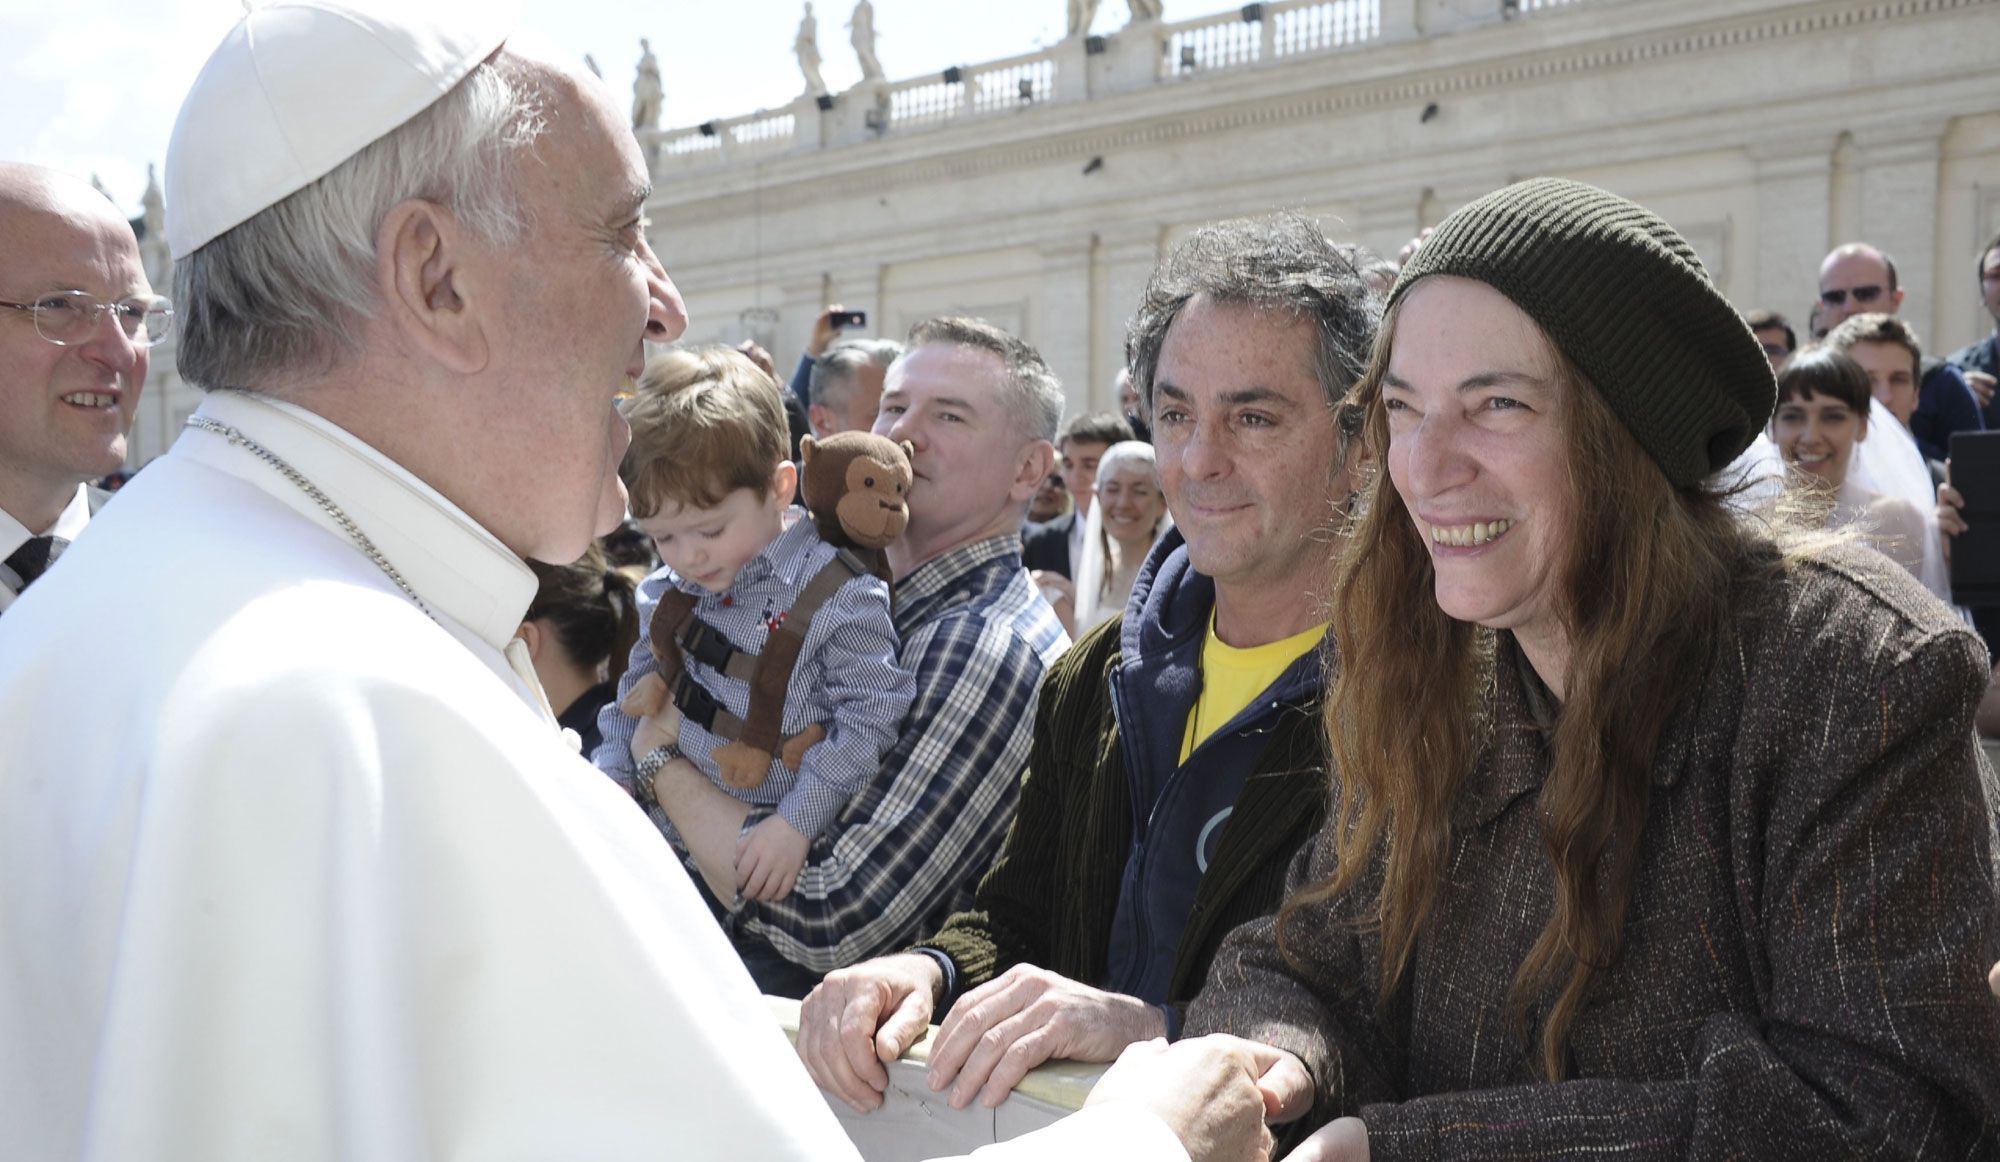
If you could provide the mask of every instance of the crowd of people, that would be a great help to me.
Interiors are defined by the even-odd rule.
[[[1529,179],[1475,199],[1388,263],[1289,213],[1202,226],[1172,247],[1133,306],[1118,411],[1064,417],[1064,388],[1031,344],[982,320],[939,315],[896,339],[859,338],[831,304],[787,383],[761,347],[678,347],[686,309],[647,237],[645,159],[602,83],[499,24],[330,0],[250,10],[187,94],[166,166],[172,299],[148,285],[129,224],[90,186],[31,165],[0,164],[0,959],[0,1151],[5,1158],[853,1157],[826,1102],[880,1108],[893,1062],[934,1024],[926,1083],[951,1106],[997,1106],[1044,1061],[1113,1062],[1082,1112],[977,1157],[1269,1158],[2000,1156],[2000,792],[1974,730],[1994,701],[1988,608],[1956,609],[1945,558],[1970,528],[1949,471],[1954,435],[1988,426],[2000,347],[2000,237],[1976,261],[1995,334],[1940,361],[1924,357],[1889,255],[1857,243],[1828,255],[1804,346],[1780,314],[1737,312],[1670,224],[1618,195],[1563,179]],[[109,499],[90,483],[120,468],[152,345],[173,326],[183,374],[208,393],[176,445]],[[796,1046],[785,1045],[759,994],[800,998]],[[304,94],[336,84],[357,96],[335,118]]]

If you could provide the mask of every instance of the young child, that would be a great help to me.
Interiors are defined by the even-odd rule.
[[[672,589],[692,596],[707,648],[683,654],[684,674],[698,688],[675,697],[682,716],[677,747],[716,785],[744,802],[776,810],[752,826],[737,849],[736,890],[746,898],[769,900],[789,895],[813,839],[835,818],[891,747],[914,693],[913,676],[899,664],[887,583],[866,572],[850,577],[812,614],[786,692],[781,731],[787,739],[818,725],[826,735],[803,752],[795,774],[775,755],[760,785],[746,789],[723,780],[716,755],[731,741],[713,723],[749,715],[750,682],[744,673],[787,617],[805,588],[837,554],[802,512],[790,513],[799,471],[787,458],[789,431],[777,383],[735,351],[717,347],[669,353],[650,370],[626,415],[634,432],[623,470],[637,525],[655,541],[664,565],[639,585],[642,634],[619,690],[621,699],[659,665],[648,643],[653,616]],[[628,748],[636,723],[615,705],[605,709],[599,765],[615,773],[632,769]],[[669,838],[685,852],[686,843],[668,827]]]

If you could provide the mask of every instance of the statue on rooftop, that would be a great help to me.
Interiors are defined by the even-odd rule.
[[[1157,21],[1163,18],[1163,0],[1128,0],[1131,24],[1149,21]]]
[[[882,80],[885,75],[875,51],[876,35],[874,25],[874,12],[871,0],[858,0],[849,22],[852,44],[861,68],[863,81]]]
[[[800,69],[806,83],[806,94],[813,96],[825,95],[827,89],[820,72],[822,60],[817,44],[817,26],[811,3],[807,1],[797,33],[794,46]]]
[[[637,66],[632,111],[632,128],[636,131],[657,129],[663,98],[663,86],[659,66],[647,39],[641,37],[642,55]]]
[[[1065,37],[1072,39],[1087,35],[1099,5],[1099,0],[1068,0],[1068,30]]]
[[[166,236],[164,203],[155,165],[148,162],[146,186],[141,198],[142,215],[139,228],[140,237],[139,246],[142,264],[152,285],[157,288],[164,288],[171,283],[173,264]]]
[[[147,183],[141,199],[143,219],[148,237],[165,238],[165,226],[163,195],[157,179],[155,164],[148,162],[147,167]]]

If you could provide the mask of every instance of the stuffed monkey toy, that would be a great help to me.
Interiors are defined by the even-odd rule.
[[[907,496],[912,478],[910,445],[865,432],[845,432],[818,441],[808,436],[802,443],[801,495],[822,539],[859,558],[861,565],[888,583],[892,581],[884,548],[903,533],[908,521]],[[718,714],[718,734],[736,727],[735,737],[712,753],[723,783],[746,790],[764,782],[774,753],[791,772],[799,768],[805,751],[825,737],[825,728],[815,722],[791,737],[781,737],[781,722],[789,684],[810,623],[820,605],[857,573],[851,564],[837,556],[805,586],[782,625],[768,635],[762,652],[756,657],[747,716],[739,723]],[[694,598],[675,589],[663,597],[650,626],[650,645],[661,670],[640,680],[621,703],[623,711],[640,720],[634,741],[664,742],[669,729],[660,720],[672,702],[668,694],[684,668],[679,637],[694,624]]]
[[[885,583],[893,584],[884,549],[901,535],[908,523],[907,495],[912,481],[913,446],[907,441],[899,444],[869,432],[843,432],[819,441],[807,436],[802,443],[801,488],[805,504],[815,520],[820,536],[829,543],[855,551]]]

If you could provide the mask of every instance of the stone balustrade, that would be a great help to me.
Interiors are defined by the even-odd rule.
[[[1072,38],[1038,51],[900,81],[865,80],[839,94],[803,95],[787,107],[693,126],[640,134],[657,175],[663,176],[943,128],[1056,103],[1086,101],[1390,41],[1398,41],[1616,0],[1276,0],[1191,20],[1135,22],[1110,35]]]
[[[1250,4],[1240,12],[1225,13],[1162,27],[1158,74],[1160,81],[1184,78],[1298,56],[1348,48],[1381,37],[1381,0],[1284,0],[1276,3]]]

